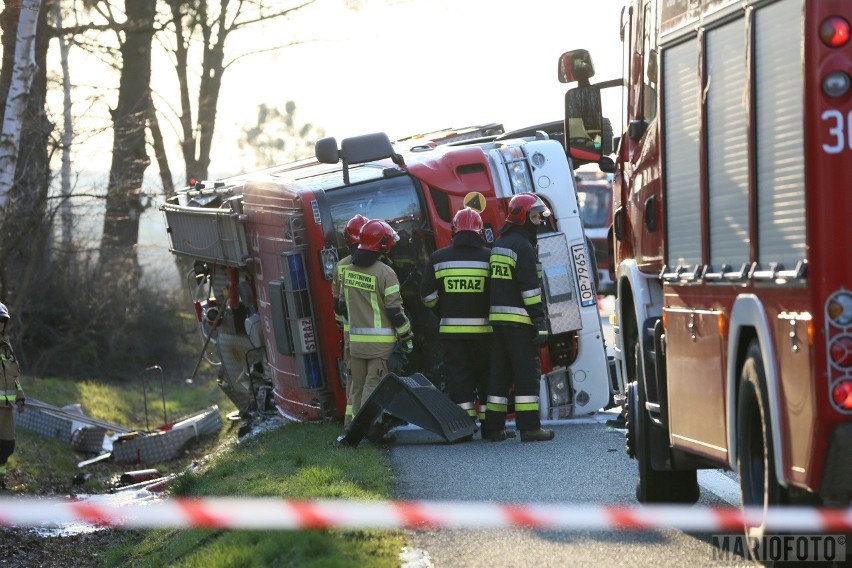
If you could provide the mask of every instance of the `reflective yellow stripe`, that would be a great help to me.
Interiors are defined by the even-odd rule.
[[[489,269],[489,263],[484,261],[471,261],[448,261],[436,263],[434,267],[436,273],[447,271],[454,271],[461,272],[467,270],[479,270],[487,272]]]
[[[399,292],[400,288],[398,284],[395,284],[388,287],[384,290],[384,297],[387,297],[395,293]]]
[[[350,343],[393,343],[396,341],[395,337],[382,335],[381,336],[373,335],[366,335],[354,334],[350,332]]]
[[[521,294],[523,302],[525,306],[539,304],[542,302],[541,293],[541,287],[523,291]]]
[[[376,328],[380,328],[382,324],[381,309],[379,305],[379,299],[377,294],[371,293],[370,296],[371,307],[373,312],[374,326]]]
[[[516,396],[515,401],[515,411],[539,411],[539,396]]]
[[[438,291],[435,291],[430,294],[424,297],[423,296],[423,301],[426,306],[431,308],[437,304],[439,297]]]
[[[441,325],[439,328],[439,333],[492,333],[492,328],[490,325],[478,326],[453,326]]]
[[[528,297],[524,297],[523,300],[524,305],[527,306],[539,304],[543,301],[540,294],[537,295]]]
[[[408,334],[411,330],[411,326],[409,321],[405,321],[407,322],[403,325],[395,329],[397,336],[402,336]]]
[[[502,322],[519,323],[523,324],[532,325],[532,319],[528,316],[523,316],[514,314],[498,313],[490,313],[490,320],[492,324],[496,322]]]
[[[510,248],[502,247],[493,247],[491,253],[490,258],[492,261],[497,257],[502,258],[501,262],[503,262],[514,266],[516,262],[517,257],[517,253]]]

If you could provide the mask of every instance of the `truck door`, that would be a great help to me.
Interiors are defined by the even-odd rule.
[[[659,160],[660,142],[658,135],[657,104],[658,68],[656,37],[656,11],[654,2],[645,2],[640,14],[635,15],[634,32],[631,36],[630,61],[630,85],[628,89],[628,130],[630,171],[627,203],[628,215],[631,220],[632,240],[635,246],[634,255],[639,266],[644,271],[657,271],[662,268],[663,256],[663,227]],[[686,105],[693,101],[687,100],[682,103]]]

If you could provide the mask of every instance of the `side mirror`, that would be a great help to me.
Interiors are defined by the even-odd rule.
[[[568,91],[565,96],[565,148],[571,158],[583,162],[599,162],[603,156],[604,142],[604,136],[611,136],[611,132],[604,132],[602,115],[600,89],[595,86],[580,86]]]
[[[591,55],[586,49],[580,49],[563,53],[559,58],[558,73],[558,78],[559,82],[564,83],[578,82],[581,86],[589,84],[589,80],[595,73]]]

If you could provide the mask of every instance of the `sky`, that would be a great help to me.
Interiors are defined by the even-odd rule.
[[[582,48],[591,51],[597,73],[593,81],[611,80],[621,74],[621,48],[618,26],[623,0],[384,0],[361,0],[365,7],[356,12],[345,9],[345,0],[317,0],[315,5],[258,33],[230,35],[226,49],[229,58],[258,51],[279,37],[281,43],[296,39],[305,43],[273,53],[259,53],[243,58],[226,70],[221,90],[209,172],[211,179],[235,175],[249,169],[237,143],[247,125],[255,124],[258,105],[262,103],[282,108],[289,99],[296,102],[296,124],[310,123],[340,140],[345,137],[382,131],[394,139],[442,129],[501,122],[507,131],[563,118],[564,92],[570,87],[557,82],[557,61],[562,52]],[[113,138],[105,104],[89,105],[90,96],[112,93],[90,61],[80,61],[81,50],[73,50],[71,68],[88,87],[77,95],[75,109],[95,125],[81,131],[73,156],[79,191],[106,186]],[[153,197],[152,206],[144,213],[140,229],[140,260],[145,264],[168,266],[161,258],[168,245],[159,206],[162,191],[155,162],[147,169],[144,189]],[[158,93],[175,99],[157,101],[159,110],[180,107],[169,61],[154,61],[152,84]],[[178,185],[183,177],[176,124],[161,112],[161,126],[170,150],[170,166]],[[617,99],[611,110],[603,109],[618,131],[620,120]],[[87,213],[95,240],[99,238],[100,218]],[[175,275],[155,277],[170,283]],[[61,98],[53,103],[61,109]]]
[[[582,47],[591,51],[597,73],[593,81],[611,79],[621,75],[621,54],[618,25],[623,0],[526,0],[518,3],[501,0],[371,0],[357,13],[344,9],[342,0],[320,0],[317,6],[263,33],[304,39],[307,43],[284,49],[277,55],[260,55],[244,58],[224,74],[211,172],[233,170],[228,161],[236,155],[234,138],[254,119],[258,103],[281,106],[288,100],[296,101],[296,122],[309,122],[338,139],[383,130],[393,139],[440,129],[498,122],[509,130],[562,118],[565,86],[557,81],[557,60],[563,52]],[[227,47],[233,54],[250,46],[235,42]]]
[[[209,172],[211,177],[234,175],[250,169],[237,143],[247,127],[255,124],[258,106],[262,103],[282,109],[287,101],[295,101],[297,125],[309,123],[338,138],[382,131],[394,139],[437,130],[501,122],[507,131],[563,118],[563,96],[568,87],[557,81],[557,61],[563,52],[584,47],[591,52],[597,72],[593,82],[617,78],[621,72],[621,45],[618,27],[623,0],[382,0],[358,0],[364,5],[357,11],[346,9],[346,0],[317,0],[288,20],[278,19],[262,30],[230,34],[226,46],[226,58],[238,60],[224,72]],[[114,105],[114,87],[104,84],[102,66],[74,48],[71,63],[72,78],[79,89],[75,92],[78,138],[74,156],[76,173],[93,184],[105,184],[113,139],[106,107]],[[161,56],[153,63],[152,84],[173,172],[178,183],[183,179],[176,117],[167,110],[180,108],[172,64]],[[304,43],[273,52],[264,51],[268,46],[286,44],[294,39]],[[620,124],[616,100],[612,110],[603,109],[614,125]],[[61,90],[50,93],[51,107],[61,109]],[[58,49],[51,50],[51,68],[58,74]],[[152,166],[146,174],[156,186],[157,171]]]

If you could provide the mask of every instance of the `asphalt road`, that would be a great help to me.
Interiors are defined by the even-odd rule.
[[[498,443],[476,439],[472,442],[450,445],[434,433],[409,428],[397,432],[397,441],[390,450],[393,465],[398,473],[397,495],[402,499],[447,500],[532,503],[579,503],[635,505],[636,462],[629,459],[624,450],[624,431],[606,425],[605,420],[615,415],[602,412],[601,422],[592,423],[587,419],[573,423],[568,420],[549,423],[557,437],[551,442],[523,443],[517,438]],[[587,531],[554,532],[501,529],[487,530],[409,532],[409,547],[400,564],[406,568],[447,567],[590,566],[705,566],[714,564],[714,549],[710,543],[711,534],[689,534],[674,530],[655,532],[609,532]],[[736,493],[736,485],[729,477],[713,471],[710,484],[702,478],[701,505],[726,505]]]
[[[437,434],[410,427],[397,430],[397,441],[388,449],[398,476],[397,494],[401,499],[539,503],[565,503],[635,505],[636,462],[628,458],[624,449],[624,431],[607,425],[606,420],[616,417],[616,410],[572,420],[546,422],[557,434],[551,442],[523,443],[517,437],[500,443],[479,440],[478,434],[472,442],[449,445]],[[405,568],[509,567],[534,566],[538,568],[576,566],[683,566],[734,565],[731,561],[719,561],[709,535],[670,530],[655,532],[494,530],[437,530],[408,532],[409,545],[400,556],[400,564]],[[737,505],[740,500],[734,474],[715,471],[700,472],[701,495],[699,503],[706,505]],[[602,322],[608,317],[612,305],[605,299]],[[609,346],[612,338],[605,323],[605,336]]]

